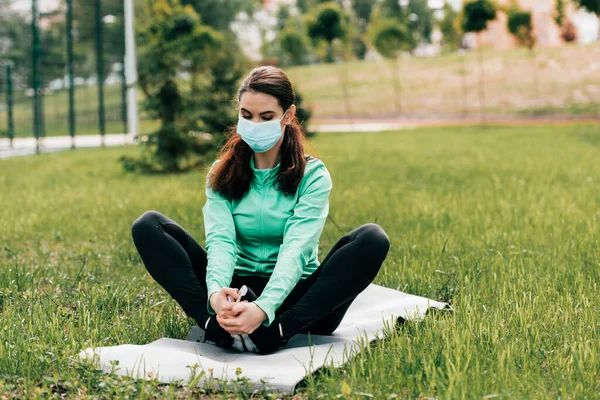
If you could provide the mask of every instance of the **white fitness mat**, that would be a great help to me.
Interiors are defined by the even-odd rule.
[[[80,357],[91,359],[98,356],[100,368],[105,372],[142,379],[158,378],[159,382],[188,384],[193,378],[192,371],[195,367],[196,377],[202,371],[212,370],[213,379],[233,381],[241,377],[247,379],[250,384],[249,390],[264,388],[290,393],[304,377],[325,365],[338,367],[342,365],[370,342],[383,335],[384,328],[394,326],[398,318],[409,320],[422,319],[428,309],[451,309],[447,304],[372,284],[354,300],[337,330],[330,336],[313,335],[309,336],[302,334],[295,335],[282,350],[268,355],[259,355],[252,353],[240,353],[199,342],[203,331],[194,326],[185,340],[162,338],[145,345],[122,345],[111,347],[88,348],[80,353]],[[203,387],[211,373],[206,372],[196,383]]]

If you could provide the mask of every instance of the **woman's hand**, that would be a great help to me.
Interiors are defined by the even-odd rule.
[[[218,313],[217,318],[218,323],[227,331],[232,334],[249,334],[255,331],[267,317],[266,313],[256,304],[243,301],[244,302],[234,304],[228,316],[219,314]]]
[[[230,296],[234,301],[239,297],[238,290],[233,288],[226,287],[217,292],[213,293],[210,297],[209,301],[211,306],[218,316],[219,315],[225,317],[232,317],[232,309],[235,303],[228,300],[227,296]]]

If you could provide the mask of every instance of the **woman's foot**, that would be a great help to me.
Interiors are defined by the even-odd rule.
[[[215,316],[210,316],[205,325],[205,341],[211,342],[220,347],[231,349],[233,345],[234,340],[231,334],[221,327],[217,321]]]
[[[256,349],[258,354],[268,354],[277,350],[286,345],[288,340],[284,336],[281,325],[277,319],[268,326],[261,325],[252,333],[248,335],[249,339]]]

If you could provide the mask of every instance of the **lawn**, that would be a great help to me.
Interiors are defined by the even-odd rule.
[[[571,45],[538,48],[532,53],[525,49],[497,50],[484,50],[483,57],[485,107],[481,105],[477,54],[474,50],[461,57],[458,53],[440,55],[433,57],[403,57],[398,67],[387,61],[351,61],[345,64],[316,64],[285,69],[296,88],[303,96],[305,106],[312,108],[314,117],[322,120],[349,116],[355,118],[390,117],[407,117],[431,119],[442,117],[461,117],[478,119],[482,109],[492,118],[528,118],[532,116],[553,116],[557,118],[591,119],[600,117],[600,65],[597,61],[600,47],[600,42],[588,45]],[[98,134],[97,87],[78,87],[75,92],[76,126],[77,134]],[[51,93],[44,98],[46,136],[68,135],[68,96],[66,90]],[[106,133],[123,133],[124,129],[121,119],[121,87],[117,86],[105,86]],[[24,96],[23,91],[16,91],[14,112],[16,137],[33,136],[32,119],[32,99]],[[157,125],[142,115],[141,133],[151,132]],[[6,112],[0,105],[0,134],[7,129]],[[398,92],[394,90],[394,72],[400,81]],[[140,91],[137,98],[143,103],[144,96]]]
[[[376,280],[378,284],[452,303],[457,312],[449,316],[433,316],[420,323],[409,323],[395,330],[341,369],[329,369],[306,380],[299,397],[390,398],[595,398],[600,390],[597,373],[600,369],[600,243],[598,237],[600,225],[600,128],[589,124],[564,127],[472,127],[436,128],[380,133],[338,133],[318,135],[311,143],[328,167],[334,182],[330,214],[321,241],[321,258],[343,233],[373,220],[385,229],[393,242],[390,253]],[[183,338],[192,324],[146,272],[130,238],[130,224],[147,209],[155,209],[172,218],[204,244],[202,213],[205,170],[174,176],[140,176],[123,173],[116,159],[122,154],[137,154],[135,146],[46,154],[0,161],[0,236],[0,397],[150,397],[185,398],[202,394],[199,390],[104,375],[74,358],[85,347],[149,342],[161,337]],[[264,397],[277,398],[275,393],[261,393]]]

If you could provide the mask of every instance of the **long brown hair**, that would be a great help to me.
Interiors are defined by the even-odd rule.
[[[209,184],[212,189],[231,200],[240,199],[246,195],[249,190],[253,174],[250,164],[253,151],[241,138],[236,132],[236,125],[229,130],[227,141],[220,152],[219,161],[213,169],[209,178]],[[295,194],[303,177],[307,159],[305,155],[303,142],[306,138],[296,117],[285,127],[283,140],[280,150],[280,166],[277,179],[277,186],[286,196]],[[238,103],[242,94],[247,91],[264,93],[275,97],[283,110],[287,110],[295,101],[295,95],[290,81],[285,73],[280,69],[270,66],[264,66],[253,69],[243,81],[238,92]]]

